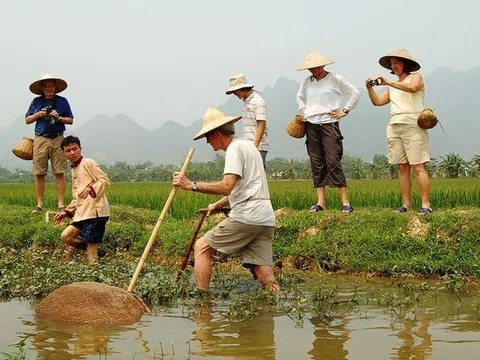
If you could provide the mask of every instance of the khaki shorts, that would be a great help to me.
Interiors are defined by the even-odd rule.
[[[227,218],[213,229],[207,232],[203,237],[209,246],[222,253],[231,254],[238,252],[240,254],[242,262],[247,265],[253,265],[272,266],[272,242],[274,235],[274,227],[255,225],[249,225]]]
[[[391,164],[403,164],[407,163],[413,165],[423,164],[430,161],[430,156],[428,146],[428,135],[427,130],[422,129],[416,124],[389,124],[386,131],[388,146],[388,162]]]
[[[63,174],[66,170],[66,159],[60,147],[60,145],[64,138],[63,134],[53,139],[48,138],[41,136],[36,136],[33,145],[33,175],[46,175],[48,171],[48,160],[50,159],[52,170],[54,174]]]

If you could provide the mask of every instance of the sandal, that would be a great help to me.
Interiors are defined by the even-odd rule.
[[[431,208],[427,207],[423,207],[419,209],[417,213],[421,215],[425,215],[433,213],[433,210]]]
[[[58,209],[59,213],[60,212],[66,209],[66,207],[64,206],[59,206]]]
[[[322,211],[325,209],[321,206],[322,205],[317,204],[313,205],[310,209],[310,212],[317,212]]]
[[[396,210],[394,211],[397,213],[406,213],[408,210],[408,208],[404,206],[402,206]]]
[[[352,213],[354,209],[353,208],[351,205],[343,205],[342,210],[343,213]]]
[[[32,211],[32,213],[40,213],[44,210],[42,208],[37,206],[38,207],[35,207]]]

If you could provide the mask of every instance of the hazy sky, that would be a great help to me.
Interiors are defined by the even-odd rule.
[[[77,126],[99,113],[113,116],[123,112],[148,129],[157,128],[165,121],[172,120],[187,126],[202,115],[207,107],[221,105],[227,100],[225,92],[230,74],[243,73],[259,90],[273,85],[281,75],[299,81],[307,74],[295,70],[309,50],[314,49],[333,58],[337,62],[328,69],[342,75],[356,86],[362,86],[365,76],[387,74],[377,63],[379,57],[397,48],[407,48],[422,65],[422,73],[426,76],[440,66],[462,71],[480,65],[479,52],[480,26],[477,21],[480,4],[479,0],[397,0],[354,0],[332,1],[308,0],[245,0],[241,1],[211,0],[198,1],[124,0],[88,0],[76,1],[54,0],[0,0],[0,35],[2,47],[1,72],[4,85],[0,90],[2,113],[0,125],[5,125],[24,115],[33,96],[28,89],[29,84],[47,72],[65,79],[70,87],[62,94],[69,99]]]

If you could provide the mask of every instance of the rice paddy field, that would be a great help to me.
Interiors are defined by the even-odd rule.
[[[316,196],[310,181],[274,181],[270,183],[270,192],[277,219],[273,249],[275,261],[285,268],[320,271],[338,271],[352,273],[370,273],[389,276],[396,273],[418,274],[424,276],[442,276],[449,274],[480,276],[480,179],[436,180],[431,183],[431,202],[435,211],[432,215],[422,216],[413,211],[403,214],[393,213],[401,204],[397,181],[379,180],[349,181],[350,200],[355,209],[354,214],[341,214],[337,190],[328,189],[326,211],[311,214],[308,210],[316,201]],[[138,256],[142,253],[172,187],[170,183],[113,183],[108,194],[112,209],[102,246],[108,251],[107,259],[118,254]],[[33,185],[17,184],[1,184],[0,191],[0,250],[24,252],[44,250],[62,257],[69,249],[60,239],[60,234],[66,225],[54,226],[52,220],[45,222],[45,214],[32,214],[31,210],[35,204]],[[195,226],[200,216],[198,211],[217,199],[213,196],[179,190],[160,230],[150,258],[173,268],[184,253]],[[56,210],[55,189],[52,183],[47,185],[45,210]],[[200,235],[220,222],[224,215],[218,214],[208,217],[202,228]],[[418,192],[414,196],[414,209],[420,207]],[[20,255],[20,260],[29,257]]]
[[[433,209],[440,210],[480,207],[480,179],[470,178],[466,179],[431,179],[431,194],[430,199]],[[161,210],[172,188],[171,183],[115,183],[110,187],[108,195],[111,205],[123,205],[139,209]],[[402,204],[397,180],[350,180],[349,185],[349,198],[355,209],[396,209]],[[271,198],[274,209],[285,208],[296,210],[302,210],[309,209],[316,201],[316,196],[311,181],[279,181],[270,181],[270,190]],[[188,219],[196,216],[198,209],[204,208],[211,202],[215,201],[216,196],[187,192],[179,190],[170,211],[170,215],[178,219]],[[33,184],[0,184],[0,205],[36,206]],[[47,184],[46,193],[46,209],[56,209],[55,189],[53,184]],[[340,203],[335,189],[327,189],[327,209],[340,209]],[[419,195],[413,183],[413,208],[420,208],[420,203]],[[71,196],[67,195],[68,201]]]

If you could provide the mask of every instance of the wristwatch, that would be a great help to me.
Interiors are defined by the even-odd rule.
[[[196,192],[198,188],[198,184],[195,182],[193,182],[192,185],[192,191],[195,192]]]
[[[346,115],[347,114],[351,111],[348,109],[343,109],[343,111]]]

